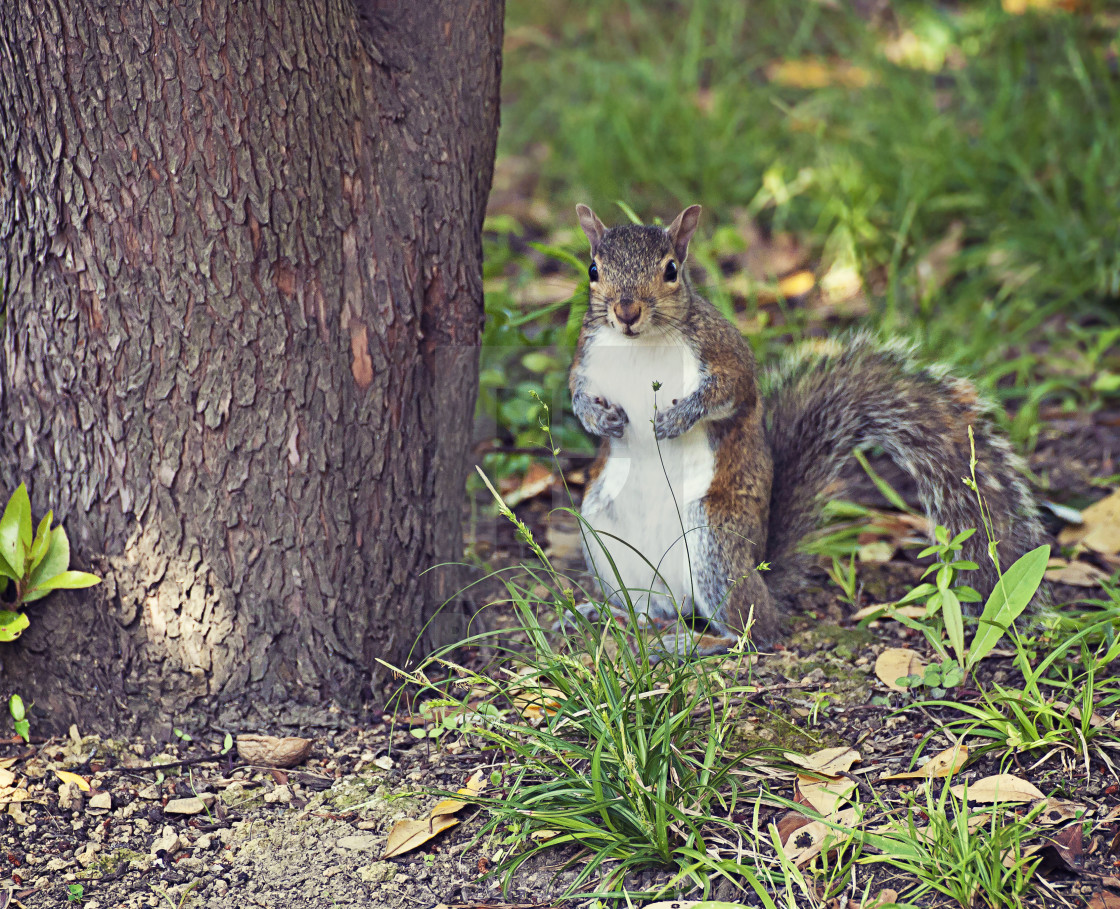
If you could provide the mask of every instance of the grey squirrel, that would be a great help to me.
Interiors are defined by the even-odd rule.
[[[743,633],[753,609],[752,641],[764,644],[780,638],[785,613],[803,587],[806,564],[796,545],[817,525],[822,498],[857,445],[878,444],[914,479],[927,516],[953,533],[977,527],[963,554],[981,567],[969,580],[985,597],[999,576],[989,557],[977,496],[962,481],[970,472],[969,426],[976,436],[977,478],[1005,566],[1042,542],[1044,534],[1017,460],[973,386],[940,368],[918,365],[905,345],[857,332],[842,342],[801,345],[782,366],[759,376],[754,355],[738,330],[690,286],[684,267],[701,206],[689,206],[667,227],[629,225],[607,229],[587,205],[576,210],[591,246],[590,299],[569,377],[573,410],[588,432],[603,439],[580,509],[593,534],[585,533],[584,554],[611,611],[625,616],[627,594],[639,616],[662,629],[660,648],[679,655],[715,653],[730,648]],[[579,611],[593,617],[600,607],[584,603]],[[696,619],[707,620],[703,633],[691,627]]]

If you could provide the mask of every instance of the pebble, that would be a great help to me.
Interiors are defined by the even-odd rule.
[[[94,811],[106,811],[112,809],[112,797],[110,792],[106,791],[96,791],[89,799],[87,808]]]

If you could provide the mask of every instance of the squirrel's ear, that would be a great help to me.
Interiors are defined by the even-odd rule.
[[[697,204],[689,207],[679,214],[667,230],[668,235],[672,243],[677,260],[681,263],[685,262],[689,243],[697,227],[701,210],[701,206]]]
[[[590,243],[592,257],[596,254],[600,242],[603,234],[606,230],[605,226],[589,207],[583,204],[577,204],[576,211],[582,228]]]

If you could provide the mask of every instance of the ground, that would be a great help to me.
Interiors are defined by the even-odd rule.
[[[567,847],[533,860],[515,874],[505,895],[499,879],[480,877],[508,848],[498,837],[477,837],[485,814],[474,808],[461,809],[461,823],[396,858],[382,858],[393,822],[404,817],[425,817],[440,790],[458,790],[478,769],[487,774],[503,765],[501,754],[479,750],[479,740],[451,733],[418,737],[433,728],[414,703],[413,709],[334,729],[269,729],[313,739],[312,751],[297,767],[285,770],[247,764],[227,742],[172,736],[172,741],[112,741],[73,733],[65,740],[0,743],[0,799],[9,805],[0,818],[0,855],[5,864],[0,903],[35,908],[79,903],[88,909],[122,907],[470,906],[578,906],[589,900],[563,896],[581,866],[579,852]],[[919,634],[888,621],[856,629],[821,574],[821,585],[808,592],[813,614],[795,619],[789,643],[757,658],[750,677],[757,690],[735,730],[741,741],[768,742],[805,755],[832,745],[852,745],[861,753],[852,776],[891,799],[921,787],[913,781],[880,783],[883,774],[909,769],[920,741],[927,756],[954,742],[936,728],[955,714],[951,708],[896,713],[906,698],[890,693],[874,672],[876,657],[889,646],[925,650]],[[1048,887],[1023,905],[1107,905],[1120,894],[1120,785],[1115,766],[1095,757],[1087,768],[1072,748],[1017,757],[1005,770],[1031,781],[1043,792],[1080,806],[1086,811],[1039,870]],[[1120,446],[1120,414],[1105,412],[1045,432],[1031,466],[1070,478],[1100,476]],[[884,593],[914,584],[920,568],[910,558],[902,557],[860,571],[866,588]],[[1009,658],[998,654],[983,663],[980,687],[1015,677]],[[906,887],[907,877],[861,873],[860,884],[874,893]],[[1002,769],[993,754],[970,763],[961,778],[975,781]],[[656,888],[669,876],[653,868],[627,880],[634,890]],[[756,905],[755,897],[717,880],[713,896]],[[788,810],[763,807],[762,823],[791,824]],[[1059,599],[1083,598],[1096,592],[1059,587]],[[794,776],[787,773],[774,790],[793,797]],[[976,698],[971,684],[950,695],[964,703]],[[92,787],[88,793],[58,771],[75,774]]]

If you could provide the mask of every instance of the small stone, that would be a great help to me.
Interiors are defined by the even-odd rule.
[[[100,848],[98,844],[92,843],[86,843],[75,852],[75,859],[83,868],[87,868],[97,861],[97,853]]]
[[[153,841],[150,850],[150,855],[155,856],[162,850],[167,856],[171,856],[181,848],[181,842],[178,836],[172,832],[170,835],[164,835]]]
[[[112,797],[110,792],[106,791],[97,791],[89,797],[88,806],[89,810],[106,811],[112,809]]]
[[[372,849],[378,838],[372,835],[352,835],[340,838],[335,844],[340,848],[355,851],[362,851]]]
[[[265,803],[278,803],[287,804],[292,801],[293,795],[290,786],[285,785],[276,787],[272,792],[265,793],[264,798]]]
[[[157,784],[152,784],[139,791],[138,796],[143,799],[154,800],[161,798],[161,787]]]
[[[168,814],[179,814],[192,815],[201,813],[206,810],[208,801],[212,801],[213,796],[206,797],[210,794],[203,794],[205,795],[171,800],[164,807],[164,812]]]

